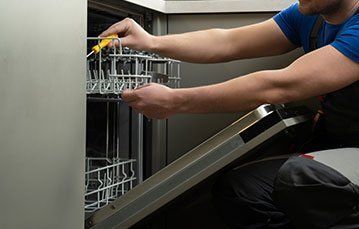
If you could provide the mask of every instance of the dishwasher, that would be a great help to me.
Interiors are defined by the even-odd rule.
[[[148,226],[141,227],[141,222],[145,222],[151,214],[155,214],[200,184],[205,180],[210,179],[223,170],[229,168],[237,161],[256,156],[256,150],[281,135],[281,146],[283,142],[283,137],[301,131],[311,118],[312,113],[304,108],[289,108],[283,105],[264,105],[249,113],[220,132],[155,173],[148,172],[151,165],[149,155],[158,153],[149,146],[155,137],[151,131],[151,121],[142,115],[135,112],[121,100],[121,93],[127,89],[132,90],[152,82],[163,84],[173,88],[180,88],[180,62],[143,51],[135,51],[121,45],[121,38],[109,38],[112,43],[117,41],[119,46],[102,49],[98,54],[90,55],[87,59],[86,88],[87,98],[85,196],[85,228],[147,228]],[[98,45],[101,40],[97,36],[109,26],[127,17],[131,17],[151,33],[153,23],[150,11],[139,12],[127,5],[117,5],[105,4],[89,0],[87,52],[91,53],[91,47]],[[156,226],[151,228],[161,228]]]
[[[243,116],[219,132],[215,130],[202,143],[198,142],[190,149],[180,150],[181,156],[173,160],[167,155],[179,155],[169,147],[172,138],[184,145],[192,133],[190,123],[186,122],[186,131],[171,136],[171,122],[148,119],[134,111],[121,100],[121,93],[127,89],[135,89],[151,82],[159,83],[175,88],[186,86],[184,76],[194,69],[189,65],[148,52],[131,50],[125,47],[108,48],[86,58],[92,47],[100,42],[97,36],[109,26],[127,17],[132,18],[149,32],[156,35],[170,33],[171,25],[166,24],[170,16],[124,1],[113,0],[63,1],[50,0],[39,2],[30,2],[14,0],[0,1],[2,11],[0,23],[3,32],[0,50],[1,81],[0,88],[2,109],[0,113],[1,189],[2,210],[0,216],[0,228],[82,228],[146,228],[213,228],[215,215],[207,214],[206,208],[193,208],[193,203],[207,196],[200,187],[210,191],[210,182],[218,174],[244,161],[271,155],[277,146],[285,148],[310,122],[312,114],[305,109],[280,105],[264,105]],[[188,26],[193,23],[182,23],[182,16],[177,18],[181,25]],[[195,222],[207,222],[208,226],[197,226]],[[211,130],[212,121],[202,126]],[[200,214],[205,216],[200,220]]]

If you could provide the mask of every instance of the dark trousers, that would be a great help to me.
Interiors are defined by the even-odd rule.
[[[329,167],[310,159],[298,157],[289,158],[276,158],[253,162],[236,168],[220,176],[213,188],[214,201],[219,213],[230,228],[301,228],[305,229],[326,228],[359,228],[359,188],[338,172]]]

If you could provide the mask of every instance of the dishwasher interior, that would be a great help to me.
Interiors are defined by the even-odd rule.
[[[86,124],[85,201],[85,211],[86,217],[107,205],[143,181],[148,174],[144,174],[145,166],[151,166],[145,160],[146,144],[150,144],[151,136],[146,136],[148,125],[145,124],[149,122],[143,115],[137,113],[121,101],[121,93],[125,90],[133,90],[152,82],[159,83],[174,88],[179,87],[180,77],[180,62],[175,60],[161,57],[156,54],[140,51],[135,51],[121,45],[121,39],[115,38],[109,42],[113,43],[118,42],[118,46],[107,47],[87,57],[86,66],[87,119]],[[99,34],[113,24],[127,17],[131,17],[144,27],[145,16],[143,12],[135,12],[130,9],[112,5],[107,5],[89,1],[88,16],[88,24],[87,53],[91,52],[93,47],[99,44],[102,39],[98,38]]]

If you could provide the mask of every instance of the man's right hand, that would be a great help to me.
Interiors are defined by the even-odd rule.
[[[132,19],[128,18],[125,19],[111,26],[106,30],[102,33],[101,32],[100,37],[104,37],[109,36],[114,34],[118,34],[121,39],[121,45],[124,46],[137,50],[143,50],[150,51],[153,44],[154,36],[148,33],[139,25]]]

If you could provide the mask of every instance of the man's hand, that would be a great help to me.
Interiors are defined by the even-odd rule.
[[[122,93],[122,99],[137,112],[143,114],[149,118],[164,119],[176,113],[176,106],[175,101],[174,90],[165,86],[155,83],[151,83],[135,90],[127,90]]]
[[[125,19],[109,27],[107,30],[100,34],[100,37],[104,37],[115,34],[118,34],[121,39],[122,45],[133,49],[140,50],[145,50],[149,51],[153,42],[153,36],[148,33],[139,25],[132,19],[128,18]]]

